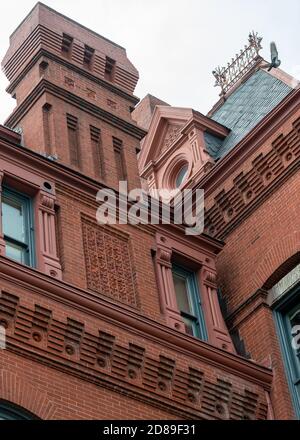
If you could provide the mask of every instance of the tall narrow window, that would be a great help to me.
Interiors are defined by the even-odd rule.
[[[115,69],[115,64],[116,64],[115,60],[112,59],[108,57],[106,57],[105,70],[105,72],[104,77],[109,81],[113,81],[114,77]]]
[[[194,272],[191,272],[178,266],[174,266],[172,270],[173,274],[173,279],[177,304],[179,310],[185,325],[186,333],[192,335],[201,339],[206,340],[207,336],[203,313],[200,298],[197,280]]]
[[[125,162],[123,150],[123,145],[122,141],[114,137],[113,138],[113,145],[115,158],[117,173],[119,181],[123,181],[127,179],[126,167]]]
[[[95,50],[92,48],[86,45],[84,47],[84,54],[83,63],[85,67],[91,68],[93,59],[93,57]]]
[[[92,126],[90,126],[90,134],[92,150],[92,154],[94,169],[95,176],[99,177],[104,178],[104,161],[102,145],[101,138],[101,132],[99,128]]]
[[[69,114],[67,114],[67,118],[68,136],[69,146],[70,160],[71,164],[79,168],[80,166],[80,150],[78,132],[78,119],[75,117]]]
[[[63,33],[62,41],[61,50],[64,55],[70,56],[72,47],[73,39],[73,37],[72,37],[67,34]]]
[[[35,257],[34,248],[34,236],[33,219],[32,200],[24,195],[4,187],[2,197],[2,223],[4,238],[6,246],[6,256],[26,265],[34,266]]]
[[[45,152],[47,155],[51,155],[52,150],[51,146],[52,146],[51,132],[52,112],[52,107],[50,104],[46,103],[47,104],[44,104],[42,109],[43,113],[43,122],[44,134]]]

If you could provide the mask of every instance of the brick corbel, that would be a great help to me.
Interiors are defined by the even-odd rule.
[[[5,244],[4,237],[2,229],[2,214],[1,216],[2,210],[2,183],[4,174],[1,170],[0,173],[0,254],[1,256],[5,256]]]
[[[55,196],[42,190],[41,189],[39,196],[39,202],[38,211],[40,232],[41,238],[40,242],[41,252],[41,264],[44,266],[43,271],[47,274],[57,279],[62,279],[62,269],[57,254],[55,222]]]
[[[202,295],[207,323],[207,327],[209,342],[218,347],[229,352],[236,353],[232,340],[230,336],[222,314],[217,293],[216,272],[209,268],[203,265],[201,269],[200,276],[202,287]]]

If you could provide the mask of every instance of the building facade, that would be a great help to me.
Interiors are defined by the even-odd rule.
[[[192,109],[175,108],[149,95],[140,102],[133,94],[139,73],[127,57],[125,49],[39,2],[10,37],[10,45],[2,64],[10,84],[7,90],[16,100],[16,107],[0,130],[1,221],[0,241],[0,325],[5,336],[5,348],[0,350],[0,418],[81,419],[290,419],[299,417],[299,358],[290,341],[297,342],[299,263],[299,211],[296,201],[299,187],[300,124],[299,89],[295,80],[277,69],[267,71],[255,45],[260,43],[253,35],[249,42],[252,60],[244,75],[231,84],[222,82],[222,98],[207,116]],[[186,188],[205,190],[205,231],[199,235],[186,235],[184,226],[175,224],[128,224],[100,225],[95,218],[99,207],[98,190],[112,189],[118,194],[120,181],[126,181],[129,189]],[[119,215],[130,206],[117,204]]]

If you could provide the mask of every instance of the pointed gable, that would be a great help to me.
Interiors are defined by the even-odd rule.
[[[181,134],[181,130],[192,117],[194,113],[192,109],[164,106],[159,105],[155,107],[148,133],[142,144],[142,148],[139,159],[139,163],[141,171],[150,162],[155,160],[175,142]]]

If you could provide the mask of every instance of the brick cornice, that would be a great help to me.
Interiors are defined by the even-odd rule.
[[[0,157],[7,160],[11,160],[18,165],[23,167],[27,167],[29,170],[34,169],[45,178],[54,179],[72,187],[76,188],[76,186],[86,193],[95,196],[96,191],[102,188],[110,188],[102,182],[95,180],[64,164],[50,160],[38,153],[21,145],[14,136],[13,138],[3,136],[3,127],[0,127],[0,138],[1,146]],[[7,130],[11,133],[15,133],[11,130]]]
[[[267,198],[275,192],[277,188],[278,188],[300,169],[300,162],[298,161],[293,164],[283,173],[268,186],[263,193],[257,196],[253,201],[253,203],[249,203],[239,215],[231,221],[227,223],[220,233],[215,236],[221,240],[225,240],[227,236],[257,209]]]
[[[10,161],[31,171],[33,169],[45,179],[55,179],[56,185],[57,193],[67,194],[71,197],[78,199],[83,203],[89,205],[94,204],[96,210],[99,205],[96,201],[96,194],[98,190],[106,188],[111,189],[104,182],[92,179],[92,178],[59,162],[53,161],[48,159],[36,152],[19,144],[20,139],[20,135],[7,128],[0,126],[0,139],[1,145],[0,158]],[[171,237],[176,237],[177,241],[184,243],[188,242],[191,247],[197,248],[203,245],[216,255],[223,247],[223,242],[207,234],[203,233],[198,236],[186,236],[184,233],[185,226],[176,224],[164,225],[141,225],[135,225],[135,227],[153,235],[157,230]],[[131,202],[127,201],[130,207]],[[9,135],[7,138],[6,131]]]
[[[65,59],[63,59],[45,49],[40,49],[34,56],[18,76],[6,89],[8,93],[12,94],[15,89],[33,67],[43,57],[56,62],[61,65],[71,70],[106,89],[125,99],[129,101],[134,105],[135,105],[141,100],[137,97],[129,94],[125,91],[113,84],[104,80],[81,68],[77,66]]]
[[[192,236],[184,235],[184,231],[180,225],[170,224],[172,225],[162,225],[164,226],[156,225],[155,228],[157,231],[169,237],[167,238],[173,238],[178,243],[184,244],[188,244],[191,249],[199,250],[200,244],[204,245],[208,249],[212,256],[219,253],[223,249],[224,243],[222,241],[212,237],[210,235],[203,233],[199,235]]]
[[[33,350],[27,347],[21,347],[18,341],[10,337],[6,349],[27,359],[35,361],[64,373],[107,389],[113,392],[117,392],[123,395],[171,413],[180,417],[189,418],[209,419],[211,416],[200,411],[183,404],[176,403],[167,397],[157,396],[153,393],[145,393],[137,387],[133,388],[131,384],[127,384],[122,381],[112,379],[106,374],[101,374],[100,372],[90,371],[75,364],[77,363],[69,360],[67,363],[60,359],[55,359],[48,355],[39,353],[38,350]]]
[[[6,141],[15,145],[20,145],[21,139],[21,135],[18,133],[9,128],[2,125],[0,125],[0,139],[4,141]]]
[[[291,93],[272,113],[272,118],[269,114],[241,143],[214,166],[208,174],[200,182],[196,187],[203,187],[205,191],[205,196],[209,201],[209,206],[206,207],[205,230],[214,236],[223,239],[252,213],[267,198],[291,176],[300,168],[300,117],[291,120],[296,111],[300,109],[300,89]],[[278,135],[277,139],[271,141],[267,151],[259,153],[259,147],[270,138],[281,125],[289,119],[292,123],[292,129],[287,133]],[[254,159],[244,172],[244,162],[250,155]],[[226,180],[231,179],[230,183],[226,185],[226,192],[224,186]],[[208,199],[215,192],[213,199]],[[232,175],[236,175],[233,180]],[[256,152],[256,156],[252,154]],[[235,173],[239,170],[239,174]]]
[[[268,139],[300,106],[300,88],[297,88],[290,93],[268,114],[230,151],[221,159],[217,162],[210,172],[205,175],[197,184],[194,188],[204,188],[208,195],[221,187],[223,182],[237,169],[242,165],[249,156],[258,149],[260,145]]]
[[[20,28],[22,25],[30,16],[37,7],[40,6],[45,9],[52,12],[57,15],[81,28],[89,33],[93,34],[97,37],[99,37],[104,40],[115,46],[125,50],[125,48],[119,44],[115,42],[87,27],[73,19],[57,11],[44,3],[40,1],[38,1],[25,17],[23,19],[10,35],[10,39],[12,39],[16,33]]]
[[[221,365],[222,369],[234,375],[250,381],[269,389],[272,379],[271,371],[253,362],[248,361],[238,356],[216,348],[202,341],[194,339],[173,330],[166,326],[139,314],[130,308],[102,298],[88,291],[77,288],[66,283],[49,277],[34,269],[20,265],[4,257],[0,257],[0,272],[2,277],[21,286],[26,286],[42,295],[61,303],[65,304],[94,316],[100,317],[108,322],[115,324],[140,336],[151,341],[162,343],[166,346],[195,360],[200,359],[210,365],[217,368]]]
[[[42,78],[38,84],[17,108],[13,112],[6,121],[5,124],[10,127],[15,127],[23,116],[27,113],[37,100],[46,92],[48,92],[79,108],[109,124],[118,128],[124,132],[140,140],[146,135],[146,131],[131,123],[122,119],[111,113],[106,111],[84,99]]]

